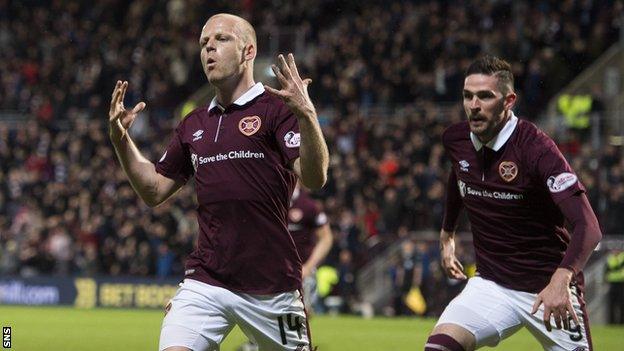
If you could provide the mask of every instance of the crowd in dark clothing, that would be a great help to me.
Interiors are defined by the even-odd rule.
[[[148,107],[132,128],[133,137],[148,160],[158,160],[175,125],[174,109],[206,82],[199,62],[198,36],[208,15],[223,11],[247,14],[261,38],[279,27],[303,33],[304,51],[296,54],[304,72],[315,80],[310,89],[332,154],[328,185],[317,194],[330,218],[336,242],[327,262],[351,273],[390,243],[416,230],[440,230],[447,171],[440,135],[446,126],[463,118],[460,97],[464,70],[472,59],[482,53],[498,54],[512,62],[521,101],[518,114],[534,120],[549,98],[607,49],[616,39],[624,4],[620,1],[372,1],[364,5],[356,1],[241,1],[233,6],[227,1],[176,0],[162,1],[0,1],[0,111],[16,111],[31,118],[13,125],[0,121],[0,274],[38,275],[43,274],[182,276],[184,258],[192,251],[197,230],[194,188],[186,185],[173,199],[154,209],[146,207],[135,194],[118,163],[107,134],[107,115],[110,94],[116,79],[127,79],[131,85],[127,94],[127,102],[147,101]],[[624,233],[624,222],[617,216],[624,211],[624,164],[621,147],[606,145],[595,151],[586,143],[565,152],[586,187],[606,233]]]

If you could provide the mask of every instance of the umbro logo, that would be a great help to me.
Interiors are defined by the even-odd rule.
[[[193,142],[198,140],[202,139],[203,133],[205,131],[201,130],[197,130],[197,131],[193,133]]]
[[[469,171],[468,168],[470,165],[466,160],[462,160],[458,162],[460,167],[460,170],[464,172],[468,172]]]

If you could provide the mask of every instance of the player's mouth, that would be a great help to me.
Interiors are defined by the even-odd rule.
[[[487,120],[484,116],[476,114],[478,115],[469,116],[469,122],[472,123],[483,123],[487,121]]]
[[[206,66],[208,70],[210,70],[214,69],[216,65],[216,61],[214,59],[210,58],[209,58],[206,63]]]

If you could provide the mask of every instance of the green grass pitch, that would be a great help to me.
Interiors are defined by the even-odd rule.
[[[75,351],[134,350],[157,350],[158,340],[163,313],[159,311],[149,310],[80,309],[49,307],[44,308],[0,306],[0,326],[12,326],[12,350],[21,351],[48,351],[52,350]],[[315,316],[311,321],[313,339],[321,351],[381,351],[422,350],[425,340],[435,321],[430,319],[406,318],[376,318],[368,320],[350,316]],[[624,327],[594,326],[592,332],[595,350],[621,350]],[[500,344],[496,349],[509,351],[522,350],[541,350],[540,346],[527,331],[523,330]],[[221,351],[233,351],[246,339],[239,329],[235,328],[222,345]]]

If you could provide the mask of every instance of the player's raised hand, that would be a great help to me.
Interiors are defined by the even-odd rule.
[[[455,246],[454,235],[442,229],[440,237],[441,261],[442,266],[447,276],[454,279],[463,280],[468,279],[464,272],[464,269],[462,265],[455,255]]]
[[[575,325],[579,326],[579,320],[577,315],[571,302],[571,294],[569,286],[572,274],[572,272],[564,268],[558,268],[552,278],[550,282],[537,296],[531,314],[535,314],[539,309],[540,305],[544,305],[543,321],[546,328],[549,332],[553,329],[550,323],[551,316],[554,318],[556,327],[560,329],[570,330],[570,319],[574,320]]]
[[[127,110],[124,106],[123,102],[128,85],[128,81],[117,81],[114,89],[112,95],[109,113],[109,120],[111,136],[115,135],[119,137],[123,136],[129,128],[130,128],[138,113],[142,111],[147,105],[143,102],[137,103],[131,110]]]
[[[313,81],[309,78],[303,79],[300,76],[296,66],[293,54],[289,53],[286,59],[282,54],[278,55],[278,65],[272,65],[272,69],[276,76],[281,86],[280,90],[265,85],[265,89],[269,92],[281,98],[294,114],[299,117],[315,115],[315,109],[308,93],[308,85]]]

